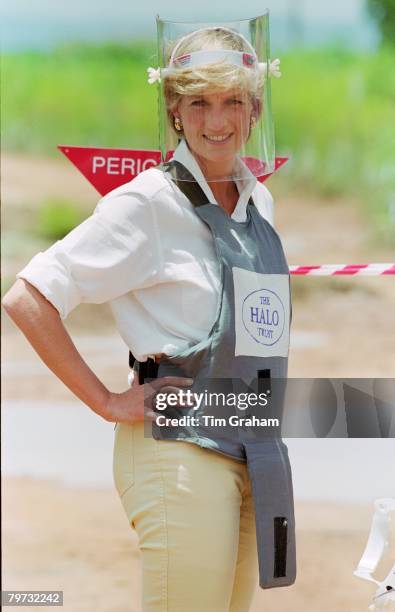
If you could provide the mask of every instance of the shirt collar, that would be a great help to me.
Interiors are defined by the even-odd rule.
[[[256,185],[257,179],[248,168],[241,158],[236,158],[237,168],[243,171],[241,173],[246,178],[235,180],[235,183],[239,192],[239,199],[233,212],[231,218],[236,221],[241,222],[246,220],[246,210],[249,199]],[[211,189],[208,184],[198,163],[186,143],[185,139],[182,138],[173,155],[173,159],[181,163],[194,177],[202,189],[210,203],[218,205]]]

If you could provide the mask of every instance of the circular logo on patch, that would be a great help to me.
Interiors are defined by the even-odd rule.
[[[278,342],[283,333],[285,324],[285,309],[281,298],[273,291],[266,289],[259,289],[249,294],[243,301],[242,314],[243,325],[251,337],[257,342],[264,345],[269,346],[273,345]]]

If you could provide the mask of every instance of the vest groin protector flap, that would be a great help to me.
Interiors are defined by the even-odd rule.
[[[249,475],[252,482],[253,497],[256,510],[256,524],[258,548],[259,582],[261,588],[288,586],[294,583],[296,578],[296,552],[294,506],[291,469],[286,445],[278,438],[271,441],[245,442]]]
[[[159,68],[151,72],[150,82],[159,82],[159,119],[160,147],[163,162],[168,161],[181,138],[186,140],[205,175],[206,181],[246,180],[252,176],[263,177],[275,170],[275,152],[270,90],[270,75],[280,76],[280,72],[273,69],[269,49],[269,16],[267,11],[264,15],[251,19],[222,23],[184,23],[167,21],[157,18]],[[224,153],[229,162],[223,165]],[[190,180],[184,176],[178,180]]]

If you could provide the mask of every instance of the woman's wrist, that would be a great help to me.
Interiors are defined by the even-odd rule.
[[[114,398],[117,394],[113,392],[108,389],[100,382],[99,388],[96,388],[92,394],[89,394],[89,397],[80,397],[89,408],[99,416],[105,420],[109,422],[114,422],[114,415],[111,409],[112,403]]]

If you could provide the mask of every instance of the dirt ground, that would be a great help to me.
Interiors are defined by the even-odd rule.
[[[57,482],[24,477],[3,477],[3,588],[62,589],[65,594],[65,609],[71,612],[137,612],[139,608],[139,554],[135,535],[128,526],[115,490],[66,486]],[[290,377],[395,377],[395,276],[381,277],[293,278],[293,318],[289,373]],[[372,507],[322,503],[297,502],[299,578],[292,588],[257,592],[251,612],[269,611],[284,612],[359,612],[366,609],[376,587],[351,576],[366,543]],[[368,218],[356,201],[343,199],[317,202],[314,198],[288,192],[276,198],[275,221],[291,264],[394,262],[394,250],[372,242]],[[60,196],[79,203],[87,213],[94,208],[99,196],[68,162],[6,155],[2,159],[3,279],[5,287],[42,244],[28,232],[41,201]],[[43,367],[24,338],[7,317],[3,315],[3,400],[38,399],[43,396],[48,401],[70,400],[70,392]],[[115,356],[111,343],[116,331],[107,307],[83,305],[75,310],[66,321],[66,327],[82,348],[81,352],[103,382],[115,391],[125,389],[127,350]],[[276,197],[277,178],[273,178],[273,192]],[[109,345],[107,360],[102,348]]]
[[[139,554],[135,532],[130,529],[115,491],[92,488],[69,488],[50,481],[16,478],[4,480],[3,588],[64,590],[64,609],[70,612],[139,612],[140,586]],[[367,609],[375,590],[375,585],[354,577],[353,572],[363,552],[371,519],[371,508],[363,506],[310,503],[296,503],[298,562],[298,580],[292,587],[264,591],[257,588],[251,612],[362,612]],[[385,558],[379,569],[382,574],[388,572],[391,559]]]

